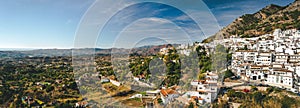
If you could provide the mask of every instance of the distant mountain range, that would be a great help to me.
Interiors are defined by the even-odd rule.
[[[60,56],[72,56],[72,50],[75,50],[73,49],[9,49],[11,50],[5,49],[0,50],[0,58],[7,57],[17,58],[26,57],[44,57],[49,56],[47,57]],[[162,48],[166,47],[168,45],[153,45],[151,46],[146,46],[138,47],[130,49],[118,48],[113,48],[107,49],[95,48],[95,55],[109,55],[113,52],[130,52],[130,54],[141,55],[149,55],[156,54]],[[172,44],[172,46],[177,46],[180,44]],[[87,47],[86,49],[88,49]]]
[[[274,29],[275,29],[279,28],[284,30],[293,28],[300,29],[300,20],[299,22],[300,16],[299,18],[300,12],[300,0],[297,0],[292,3],[284,7],[273,4],[269,5],[264,8],[253,14],[246,14],[236,19],[230,24],[222,29],[217,33],[209,38],[206,39],[202,42],[209,42],[216,38],[228,38],[233,35],[235,35],[243,38],[244,37],[254,37],[268,33],[272,33]]]

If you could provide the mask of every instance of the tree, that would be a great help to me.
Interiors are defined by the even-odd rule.
[[[56,108],[72,108],[73,106],[69,103],[63,103],[61,104],[54,107]]]
[[[234,73],[230,70],[226,70],[225,73],[224,78],[231,78],[229,77],[234,76]]]
[[[199,63],[200,73],[204,73],[211,70],[212,66],[211,68],[212,62],[211,58],[207,55],[206,49],[204,47],[198,46],[197,48],[196,46],[196,51],[198,55],[199,59]]]
[[[232,57],[232,53],[229,53],[229,51],[226,52],[228,52],[227,57],[227,64],[228,62],[227,66],[231,65]]]
[[[188,107],[189,108],[194,108],[194,103],[191,102]]]
[[[204,73],[200,73],[198,76],[199,81],[200,80],[204,80],[206,76]]]
[[[70,85],[70,88],[74,90],[77,90],[78,89],[77,86],[76,82],[72,82]]]
[[[219,44],[218,44],[215,49],[214,55],[213,53],[212,56],[212,66],[214,70],[219,71],[223,69],[225,69],[227,60],[227,53],[226,49],[223,45]]]
[[[54,87],[50,85],[47,85],[46,88],[46,92],[50,92],[50,91],[54,90]]]

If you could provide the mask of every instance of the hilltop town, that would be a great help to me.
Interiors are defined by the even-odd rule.
[[[273,34],[266,34],[258,37],[248,38],[237,38],[233,36],[231,38],[220,41],[219,42],[227,47],[231,50],[232,56],[232,62],[230,67],[234,73],[241,78],[246,81],[256,82],[256,83],[268,85],[286,89],[293,92],[298,93],[299,89],[300,61],[300,30],[292,29],[283,31],[279,29],[276,29]]]
[[[263,102],[256,102],[248,103],[244,101],[238,101],[235,99],[250,99],[251,97],[246,98],[249,93],[253,95],[260,95],[261,99],[255,97],[255,100],[260,100],[268,97],[279,100],[284,98],[289,100],[293,97],[299,97],[295,94],[299,94],[299,84],[300,64],[300,51],[299,47],[300,37],[300,31],[296,29],[280,30],[282,29],[275,29],[273,33],[269,34],[265,34],[257,37],[245,38],[240,38],[239,36],[233,35],[229,38],[220,40],[215,40],[209,43],[203,44],[206,48],[212,48],[219,44],[223,45],[227,48],[231,58],[230,62],[227,69],[236,74],[230,78],[231,80],[226,79],[223,81],[236,82],[238,83],[231,83],[231,86],[226,85],[234,90],[228,89],[230,90],[220,97],[218,103],[223,103],[219,101],[226,100],[225,104],[232,106],[245,106],[251,104],[258,106],[256,107],[267,106],[273,106],[269,104],[270,100]],[[230,99],[233,99],[230,101],[236,105],[229,105]],[[278,101],[280,102],[279,106],[286,106],[280,103],[287,103]],[[278,98],[274,94],[278,93],[279,90],[281,95],[277,94]],[[280,90],[284,90],[288,91],[287,93]]]

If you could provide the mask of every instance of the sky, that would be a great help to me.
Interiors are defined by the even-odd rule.
[[[126,46],[125,48],[139,47],[135,44],[140,42],[138,41],[144,41],[145,45],[162,44],[185,43],[193,42],[197,40],[201,40],[201,35],[204,35],[201,29],[194,20],[180,9],[158,3],[143,3],[134,5],[127,8],[123,9],[117,13],[108,21],[99,37],[103,37],[98,39],[97,46],[107,46],[107,45],[119,48]],[[161,41],[156,41],[153,39],[161,40],[165,40],[165,42],[161,43]],[[144,46],[143,44],[139,44],[140,46]]]
[[[69,48],[73,48],[75,35],[82,18],[91,5],[96,1],[94,0],[2,0],[0,3],[0,48]],[[140,41],[145,42],[148,38],[149,40],[148,44],[161,44],[162,42],[173,42],[188,41],[188,36],[192,35],[192,41],[199,41],[203,38],[197,38],[197,35],[204,35],[208,36],[218,31],[219,30],[214,29],[206,31],[198,27],[195,21],[186,14],[171,6],[147,3],[149,4],[142,4],[129,7],[118,12],[110,19],[108,24],[104,28],[101,35],[100,33],[96,47],[102,48],[107,48],[115,46],[120,47],[132,47],[137,45],[137,43],[141,46]],[[236,18],[244,14],[253,13],[270,4],[275,4],[283,6],[293,2],[293,0],[204,0],[203,2],[207,5],[209,9],[214,16],[219,26],[224,27],[230,23]],[[188,7],[191,5],[183,5],[184,6]],[[110,7],[114,9],[118,7]]]

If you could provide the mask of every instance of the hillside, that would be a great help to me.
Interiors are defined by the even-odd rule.
[[[233,35],[235,35],[241,37],[253,37],[268,33],[271,33],[274,29],[279,28],[284,30],[293,28],[300,29],[300,20],[299,22],[300,16],[299,18],[300,12],[300,0],[297,0],[292,3],[288,5],[283,7],[276,5],[273,4],[269,5],[255,13],[251,14],[246,14],[236,19],[230,24],[222,29],[217,33],[209,38],[203,41],[204,42],[209,42],[213,39],[217,37],[227,38]]]

